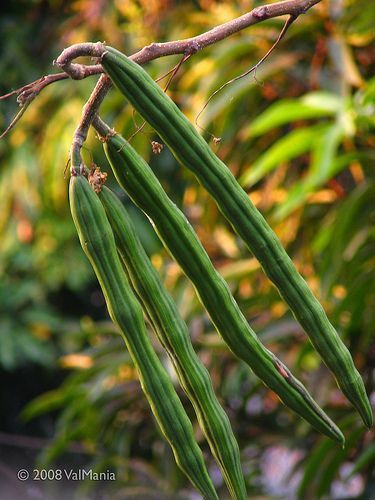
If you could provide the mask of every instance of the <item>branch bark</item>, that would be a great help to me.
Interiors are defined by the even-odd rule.
[[[161,43],[152,43],[129,57],[134,61],[141,65],[154,59],[171,55],[181,54],[186,56],[191,55],[210,45],[214,44],[250,26],[272,18],[288,15],[294,19],[304,13],[322,0],[287,0],[257,7],[251,11],[237,18],[222,24],[198,36],[185,39]],[[105,46],[102,42],[77,44],[65,49],[54,63],[65,72],[45,76],[38,80],[6,95],[3,98],[16,94],[18,103],[22,106],[26,106],[48,85],[57,81],[68,78],[79,80],[92,75],[104,73],[100,64],[88,65],[79,64],[71,62],[76,58],[82,56],[90,56],[99,59],[105,50]],[[110,80],[106,75],[102,75],[83,110],[81,121],[75,132],[73,141],[74,161],[78,161],[80,157],[80,150],[86,138],[90,125],[111,85]],[[16,117],[8,127],[6,132],[12,128],[22,113],[18,113]]]
[[[208,46],[216,43],[250,26],[271,18],[289,15],[289,22],[284,26],[285,30],[300,15],[304,13],[314,5],[322,0],[288,0],[258,7],[240,17],[218,26],[198,36],[182,40],[160,43],[152,43],[129,57],[134,61],[141,65],[154,59],[171,55],[182,54],[188,57]],[[80,166],[80,150],[87,137],[88,131],[94,117],[98,113],[100,105],[112,85],[107,75],[102,75],[97,84],[84,110],[81,121],[74,135],[72,149],[72,159],[76,165]],[[71,60],[79,55],[87,55],[88,44],[81,44],[81,46],[72,46],[61,54],[56,63],[68,72],[73,72],[72,77],[78,79],[84,76],[86,67],[79,65],[72,65]],[[105,47],[99,43],[94,45],[92,55],[98,57],[99,52],[105,52]],[[278,38],[278,42],[285,33],[283,28],[282,35]]]
[[[74,133],[72,142],[71,155],[72,166],[74,165],[79,166],[81,163],[81,159],[80,152],[83,144],[87,137],[88,131],[93,120],[99,110],[100,106],[112,84],[109,78],[103,74],[99,79],[89,99],[83,108],[81,120]]]

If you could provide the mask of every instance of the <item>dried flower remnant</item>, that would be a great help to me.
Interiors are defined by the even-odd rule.
[[[159,154],[160,154],[164,147],[164,145],[156,141],[152,141],[151,144],[153,153],[158,155]]]
[[[100,193],[105,182],[106,182],[108,174],[105,172],[101,172],[100,168],[94,164],[93,164],[89,174],[88,175],[88,180],[90,184],[95,192],[96,193]]]

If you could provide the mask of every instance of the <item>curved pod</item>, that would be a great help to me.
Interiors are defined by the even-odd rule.
[[[173,300],[163,285],[157,272],[151,263],[135,231],[134,227],[124,206],[115,194],[109,189],[104,186],[99,197],[105,209],[115,237],[117,248],[131,282],[147,313],[149,319],[159,339],[169,354],[181,384],[193,405],[201,427],[210,445],[211,450],[221,469],[232,498],[239,500],[247,498],[246,490],[241,465],[238,445],[232,431],[228,417],[216,398],[208,372],[197,356],[192,346],[187,326],[181,317]]]
[[[275,234],[261,214],[255,207],[224,163],[218,158],[175,104],[140,66],[115,49],[108,47],[101,60],[103,67],[115,84],[134,107],[156,131],[169,147],[176,158],[185,166],[190,169],[215,200],[220,210],[243,240],[261,264],[266,274],[275,285],[308,335],[316,350],[335,376],[338,384],[346,396],[356,408],[367,426],[371,428],[373,420],[372,411],[362,379],[354,364],[350,353],[329,321],[323,308],[297,270]]]
[[[84,176],[78,175],[73,171],[69,188],[69,197],[72,216],[77,230],[82,248],[88,257],[97,277],[103,292],[111,319],[119,327],[138,372],[143,391],[147,397],[153,413],[162,431],[172,448],[177,463],[206,499],[217,499],[216,493],[206,469],[201,451],[195,441],[192,426],[178,397],[171,381],[153,349],[146,331],[141,307],[134,295],[127,280],[117,253],[114,237],[104,209],[97,196]]]
[[[194,285],[200,299],[216,328],[232,352],[239,358],[246,362],[258,377],[279,396],[283,402],[317,429],[331,438],[343,443],[344,438],[341,432],[311,397],[305,388],[277,358],[274,354],[265,348],[249,325],[231,294],[227,284],[216,270],[190,224],[184,215],[168,197],[149,166],[127,142],[118,134],[113,135],[110,129],[97,119],[94,125],[100,134],[106,137],[104,148],[118,182],[127,192],[134,202],[153,222],[154,226],[164,245],[179,264]]]

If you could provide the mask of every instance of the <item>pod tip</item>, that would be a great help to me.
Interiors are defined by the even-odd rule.
[[[359,412],[366,427],[370,430],[373,426],[373,414],[372,409],[370,404],[367,399],[368,404],[363,408],[363,406]],[[360,410],[359,408],[356,409]]]
[[[340,429],[337,429],[336,437],[338,442],[341,444],[343,450],[345,447],[345,438],[343,434]]]

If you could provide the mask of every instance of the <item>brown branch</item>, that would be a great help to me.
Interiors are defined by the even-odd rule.
[[[233,34],[245,28],[270,18],[277,17],[288,14],[289,16],[278,38],[271,48],[259,62],[252,68],[235,79],[236,80],[245,76],[251,72],[256,70],[259,66],[273,51],[284,36],[289,27],[295,19],[321,0],[289,0],[259,7],[246,14],[212,29],[207,32],[192,38],[178,41],[161,43],[154,43],[142,49],[129,57],[139,64],[143,64],[153,59],[170,55],[183,54],[183,57],[172,74],[173,76],[177,72],[183,62],[192,55],[203,48],[224,39]],[[83,142],[87,136],[90,123],[88,120],[80,123],[76,130]],[[96,87],[90,99],[91,103],[95,103],[95,97],[93,97],[97,90]],[[101,48],[98,43],[95,48],[99,53]],[[82,67],[78,74],[83,74],[84,71]],[[99,106],[95,106],[96,113],[99,109],[100,103]],[[78,148],[76,160],[78,161],[79,153]],[[106,91],[108,91],[111,84],[109,83]],[[166,89],[168,88],[170,81],[168,81]],[[71,56],[74,49],[70,48],[71,52]],[[81,55],[78,48],[77,53]],[[97,85],[100,85],[100,79]],[[216,93],[222,89],[220,88]],[[143,124],[140,129],[145,125]]]
[[[27,108],[30,103],[26,103],[28,104],[23,105],[13,118],[9,125],[6,128],[1,134],[0,136],[0,140],[4,137],[14,128],[17,123],[21,118],[25,112]]]
[[[29,105],[41,91],[45,87],[50,84],[65,78],[67,77],[66,73],[61,73],[57,74],[44,76],[35,81],[28,84],[20,88],[21,89],[14,90],[7,94],[0,96],[0,100],[5,99],[14,95],[17,95],[17,102],[21,108],[16,114],[13,118],[11,122],[3,132],[0,136],[0,140],[7,135],[8,132],[14,128],[14,127],[21,118]]]
[[[18,89],[12,91],[4,95],[0,96],[0,100],[4,100],[14,95],[17,95],[17,102],[22,106],[27,102],[31,102],[43,89],[49,85],[58,81],[67,79],[71,77],[67,72],[46,75]],[[85,68],[83,73],[82,79],[96,74],[103,73],[103,69],[100,65],[86,66],[81,66]]]
[[[93,119],[99,110],[99,108],[108,91],[111,86],[111,81],[107,75],[103,74],[99,79],[89,99],[82,110],[82,117],[80,122],[74,133],[71,152],[72,167],[77,166],[77,167],[81,164],[80,153],[81,148],[87,137],[88,131]]]
[[[92,124],[95,129],[99,135],[99,137],[102,142],[106,142],[108,138],[116,134],[116,131],[110,127],[102,120],[98,114],[94,117]]]
[[[64,50],[53,63],[63,70],[73,79],[78,80],[86,78],[87,65],[77,64],[72,62],[75,58],[83,56],[90,56],[96,58],[100,58],[105,50],[105,45],[101,42],[94,43],[90,42],[73,45]],[[99,63],[90,67],[96,73],[100,73],[104,71]]]
[[[182,54],[191,55],[208,46],[216,43],[250,26],[266,20],[272,18],[288,15],[295,18],[304,13],[314,5],[322,1],[320,0],[286,0],[279,2],[257,7],[248,13],[218,26],[202,34],[186,39],[160,43],[153,43],[143,48],[139,51],[130,56],[133,61],[139,64],[144,64],[154,59],[172,55]],[[95,43],[83,43],[74,45],[64,50],[55,62],[55,64],[62,68],[74,79],[82,79],[89,75],[87,73],[87,68],[92,68],[93,73],[99,73],[103,71],[100,65],[88,66],[80,64],[73,64],[72,60],[81,56],[88,56],[100,58],[105,50],[105,45],[100,42]]]
[[[248,13],[218,26],[198,36],[181,40],[159,43],[152,43],[130,56],[133,61],[142,64],[157,58],[178,54],[191,55],[208,46],[216,43],[250,26],[271,18],[287,15],[296,18],[322,0],[286,0],[284,1],[257,7]],[[76,58],[82,56],[90,56],[99,59],[105,50],[105,45],[100,42],[77,44],[65,49],[54,63],[63,69],[64,73],[49,75],[43,77],[39,80],[7,94],[4,98],[17,94],[19,103],[23,106],[30,103],[40,92],[44,88],[51,83],[71,77],[73,79],[83,79],[91,75],[104,73],[100,63],[89,66],[71,62]],[[98,109],[106,93],[110,87],[110,83],[106,80],[106,86],[101,77],[98,82],[99,89],[95,88],[85,108],[81,122],[76,131],[78,139],[76,143],[78,148],[79,143],[83,144],[87,134],[91,118],[95,113],[90,113],[89,106]],[[19,113],[8,128],[7,131],[11,129],[23,113]]]
[[[279,17],[285,15],[291,15],[295,18],[304,13],[314,5],[322,0],[287,0],[284,1],[258,7],[247,13],[237,18],[216,27],[198,36],[182,40],[162,43],[153,43],[131,56],[133,60],[139,64],[143,64],[153,59],[170,55],[183,54],[192,54],[208,46],[216,43],[250,26],[271,18]]]

